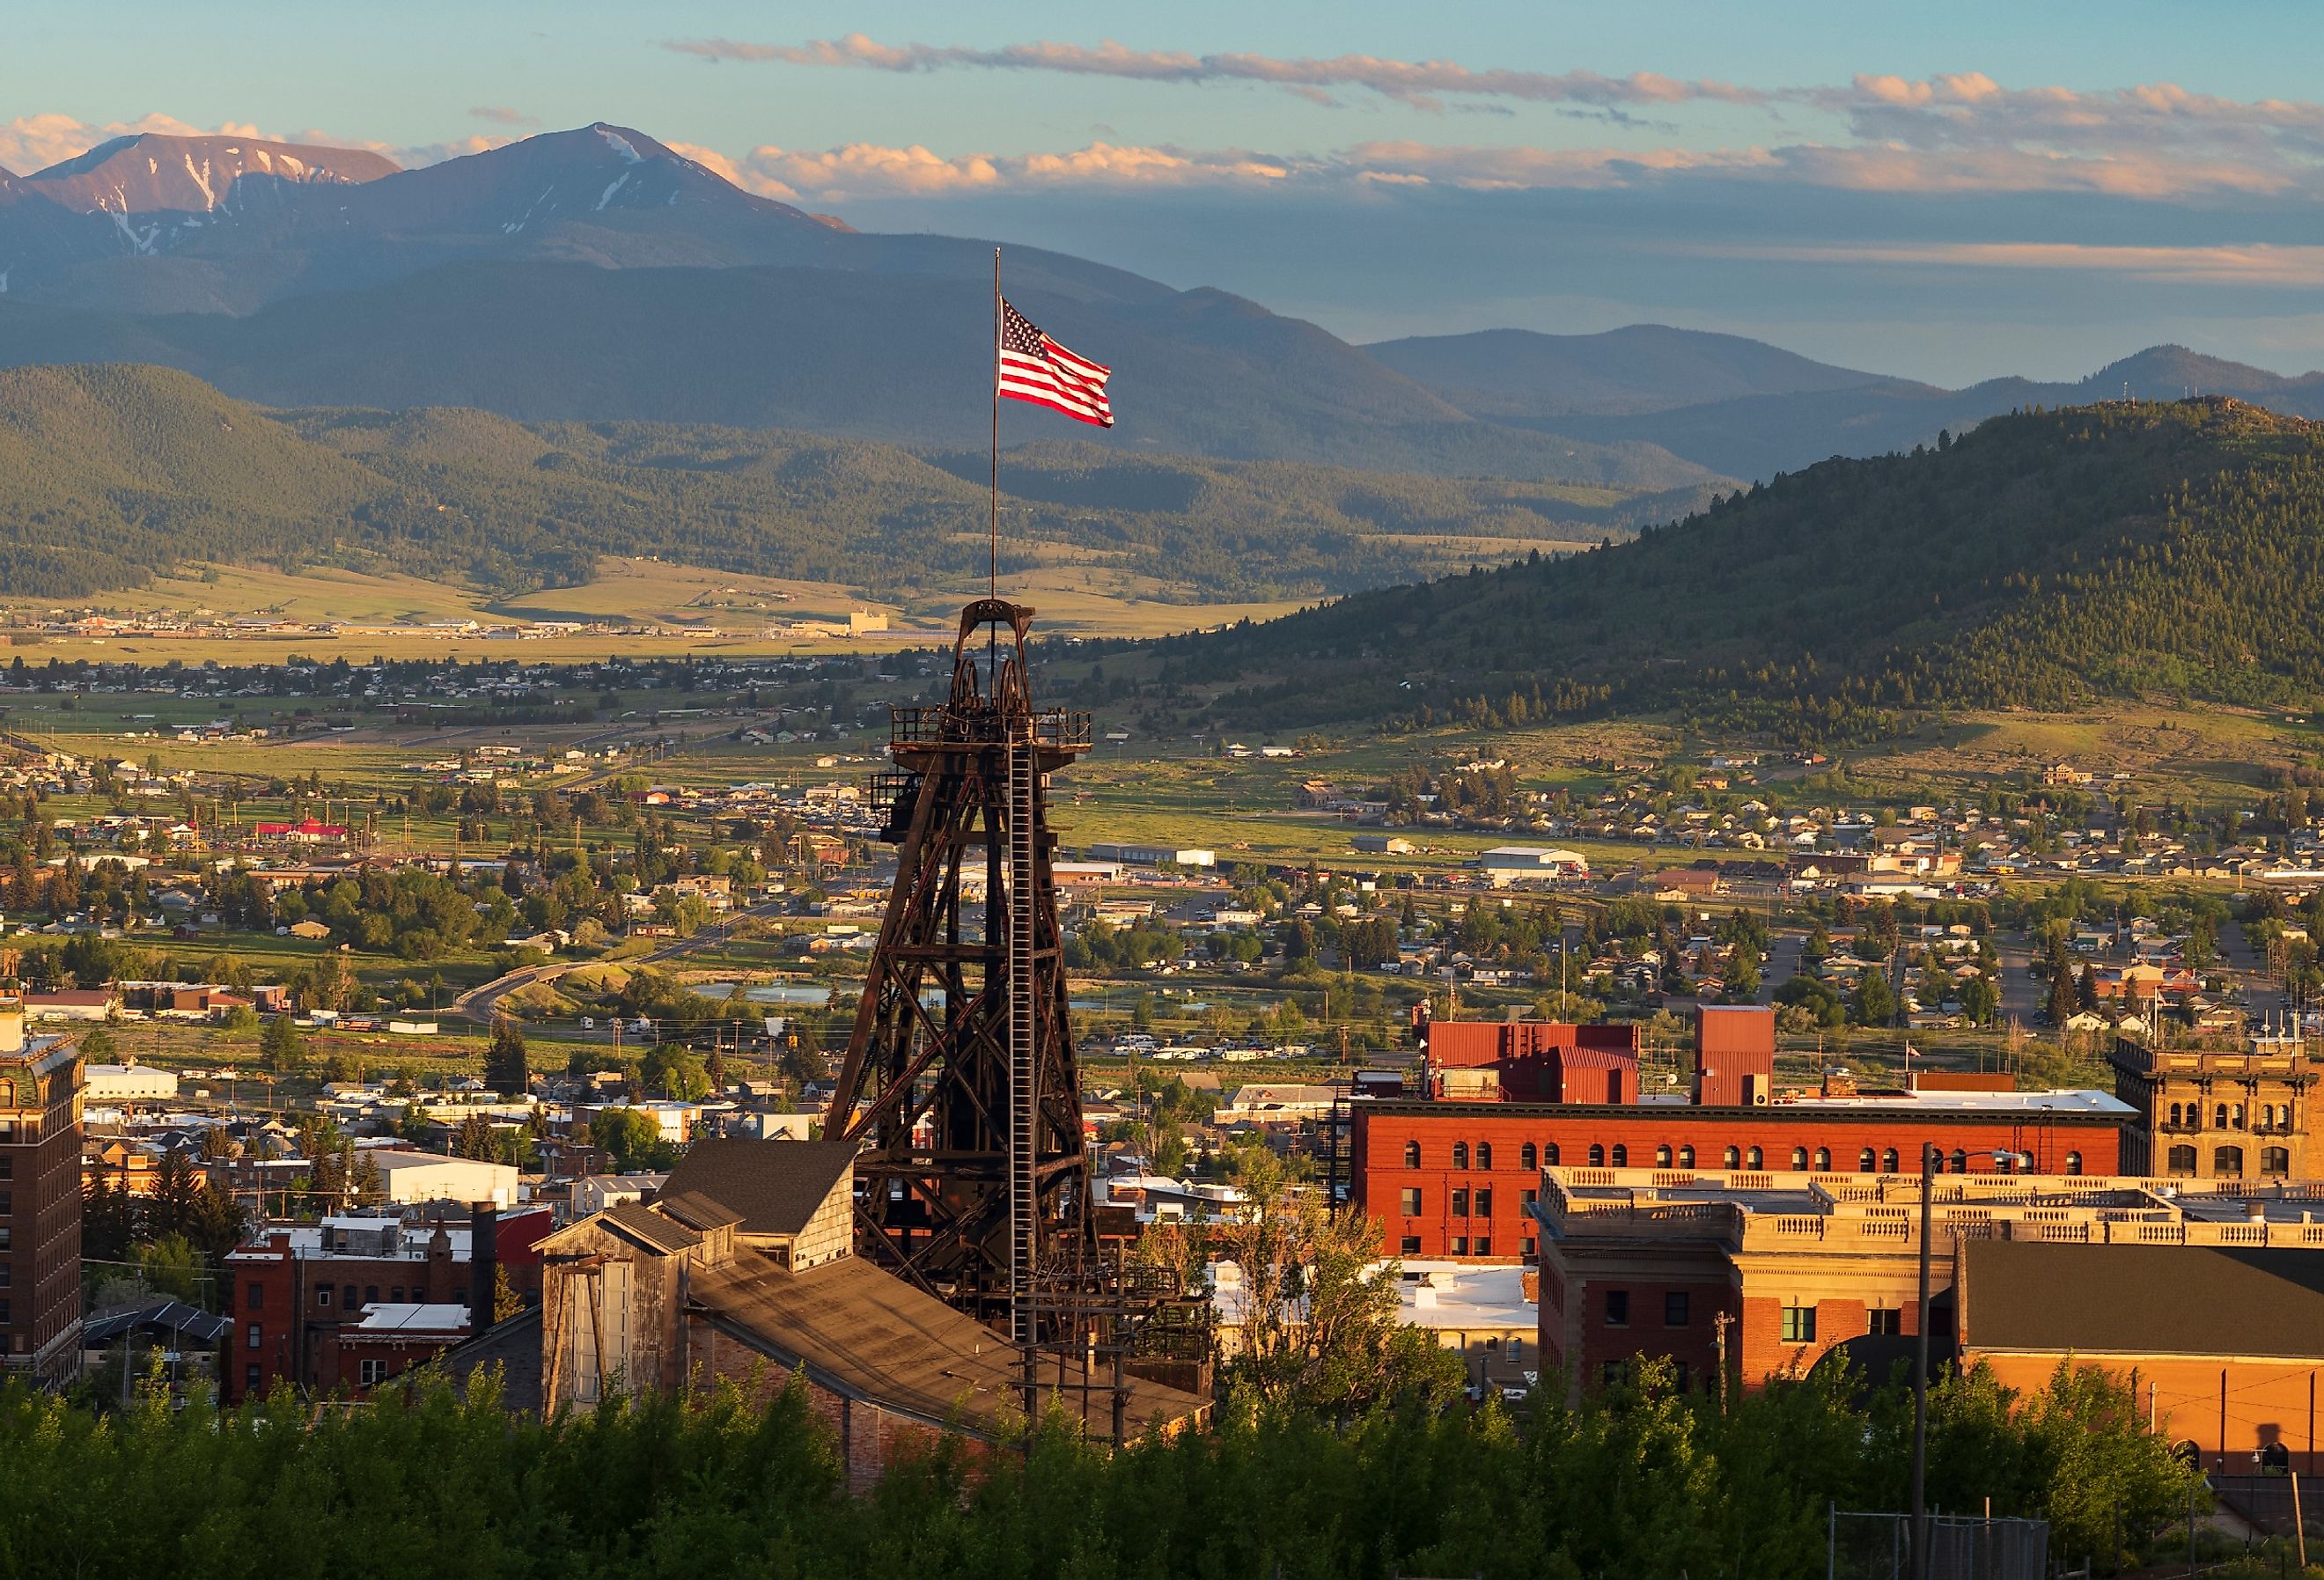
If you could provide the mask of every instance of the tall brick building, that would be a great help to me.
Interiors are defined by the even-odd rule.
[[[74,1039],[65,1036],[27,1036],[21,999],[0,998],[0,1370],[26,1372],[45,1382],[61,1382],[78,1365],[80,1326],[80,1167],[82,1066]]]
[[[1530,1261],[1539,1251],[1531,1207],[1543,1169],[1571,1168],[1874,1175],[1915,1170],[1923,1143],[1936,1143],[1952,1172],[1994,1172],[1997,1150],[2030,1159],[2032,1173],[2109,1176],[2120,1168],[2121,1130],[2133,1110],[2105,1093],[1911,1090],[1772,1099],[1773,1021],[1768,1010],[1722,1007],[1700,1013],[1695,1101],[1637,1098],[1635,1067],[1620,1070],[1621,1049],[1635,1028],[1443,1021],[1432,1026],[1425,1092],[1474,1092],[1471,1098],[1359,1099],[1351,1105],[1351,1202],[1385,1224],[1384,1256]],[[1562,1100],[1512,1100],[1518,1090],[1567,1093]]]
[[[1668,1360],[1684,1386],[1710,1389],[1720,1375],[1745,1388],[1808,1369],[1834,1350],[1867,1341],[1860,1358],[1877,1370],[1920,1328],[1918,1179],[1711,1172],[1685,1177],[1648,1169],[1545,1169],[1535,1214],[1541,1231],[1540,1345],[1544,1366],[1563,1368],[1573,1389],[1593,1388],[1640,1359]],[[1941,1356],[1960,1333],[1972,1345],[2024,1350],[2043,1377],[2065,1351],[2127,1353],[2102,1325],[2043,1323],[2034,1285],[2019,1279],[2007,1302],[1971,1288],[1965,1307],[1953,1293],[1965,1250],[1993,1242],[2074,1248],[2078,1279],[2112,1266],[2126,1288],[2151,1266],[2153,1250],[2215,1247],[2227,1261],[2291,1257],[2309,1288],[2324,1287],[2324,1223],[2310,1223],[2320,1197],[2245,1198],[2232,1184],[2161,1190],[2162,1182],[2132,1178],[2069,1178],[1981,1174],[1940,1179],[1933,1210],[1932,1338]],[[2302,1340],[2271,1335],[2271,1378],[2292,1357],[2324,1356],[2324,1341],[2311,1331]],[[2156,1323],[2139,1339],[2151,1357],[2190,1343]],[[2144,1297],[2188,1314],[2182,1330],[2204,1326],[2181,1288]]]
[[[2127,1041],[2119,1042],[2108,1059],[2115,1072],[2116,1095],[2135,1112],[2126,1135],[2124,1165],[2143,1173],[2199,1178],[2314,1178],[2324,1159],[2310,1151],[2316,1106],[2324,1097],[2304,1039],[2297,1037],[2255,1037],[2238,1052],[2159,1049]]]

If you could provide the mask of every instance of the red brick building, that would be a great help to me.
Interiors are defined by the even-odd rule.
[[[1438,1098],[1617,1104],[1636,1100],[1642,1031],[1637,1024],[1582,1025],[1536,1021],[1431,1021],[1426,1030],[1426,1093]]]
[[[72,1038],[27,1036],[21,999],[0,999],[0,1372],[20,1372],[51,1384],[67,1380],[78,1363],[81,1311],[80,1288],[82,1063]]]
[[[552,1227],[549,1209],[542,1207],[506,1215],[478,1210],[466,1224],[431,1223],[391,1216],[342,1216],[314,1224],[272,1225],[226,1256],[226,1268],[237,1332],[222,1369],[222,1397],[232,1405],[285,1379],[301,1391],[325,1394],[364,1385],[361,1360],[410,1349],[410,1332],[390,1339],[377,1326],[368,1337],[349,1337],[371,1311],[383,1307],[484,1306],[487,1318],[493,1287],[472,1277],[472,1248],[480,1241],[490,1247],[487,1269],[505,1270],[513,1293],[529,1306],[540,1298],[541,1262],[539,1246]]]
[[[2118,1168],[2120,1129],[2130,1109],[2104,1093],[2063,1091],[2034,1093],[1914,1093],[1792,1099],[1755,1106],[1710,1106],[1674,1101],[1620,1104],[1360,1101],[1351,1104],[1352,1201],[1358,1209],[1383,1221],[1383,1255],[1520,1260],[1537,1254],[1536,1231],[1527,1214],[1545,1167],[1872,1175],[1914,1171],[1923,1143],[1935,1143],[1953,1172],[1994,1172],[1996,1150],[2031,1156],[2033,1173],[2111,1176]]]
[[[1806,1370],[1844,1345],[1872,1371],[1884,1372],[1920,1328],[1918,1179],[1752,1173],[1677,1175],[1655,1170],[1547,1169],[1536,1215],[1541,1233],[1539,1344],[1544,1368],[1563,1369],[1572,1390],[1595,1387],[1642,1360],[1668,1361],[1683,1386],[1711,1389],[1720,1375],[1746,1389]],[[2282,1259],[2306,1289],[2324,1288],[2324,1224],[2309,1223],[2317,1200],[2246,1200],[2234,1188],[2131,1178],[2070,1178],[1984,1174],[1941,1179],[1933,1204],[1932,1343],[1940,1356],[1950,1352],[1957,1331],[1978,1352],[2028,1356],[2010,1380],[2037,1386],[2063,1354],[2218,1351],[2152,1322],[2135,1345],[2098,1317],[2106,1303],[2082,1299],[2080,1315],[2021,1277],[2005,1296],[1955,1293],[1963,1259],[1997,1241],[2072,1252],[2075,1279],[2131,1288],[2163,1247],[2198,1265],[2184,1247],[2233,1247],[2222,1260]],[[2247,1323],[2264,1326],[2270,1379],[2320,1359],[2316,1335],[2285,1317]],[[2177,1326],[2193,1334],[2206,1326],[2202,1304],[2157,1287],[2141,1298],[2186,1314]]]

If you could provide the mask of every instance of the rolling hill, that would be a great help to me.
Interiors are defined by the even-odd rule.
[[[1798,738],[1834,738],[1889,709],[1957,706],[2069,706],[2098,696],[2151,692],[2236,702],[2309,702],[2324,685],[2324,428],[2220,397],[2163,403],[2124,402],[1997,417],[1943,449],[1822,464],[1729,497],[1675,525],[1595,554],[1510,566],[1350,598],[1263,625],[1160,644],[1167,675],[1219,688],[1220,716],[1245,725],[1390,717],[1489,721],[1674,707],[1750,718]]]
[[[260,411],[176,370],[120,364],[0,371],[0,588],[19,596],[78,597],[204,562],[391,568],[505,596],[586,581],[602,556],[656,556],[682,564],[842,585],[889,598],[955,594],[982,578],[985,455],[917,455],[896,447],[765,429],[666,423],[524,423],[475,409]],[[1153,584],[1158,596],[1192,603],[1314,596],[1408,579],[1456,564],[1507,559],[1530,544],[1570,546],[1620,536],[1700,503],[1705,490],[1652,495],[1560,485],[1462,480],[1305,466],[1122,455],[1094,444],[1028,446],[1006,458],[1005,563],[1043,554]]]

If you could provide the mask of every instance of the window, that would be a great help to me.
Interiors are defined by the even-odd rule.
[[[1470,1166],[1470,1149],[1467,1141],[1454,1142],[1452,1149],[1452,1168],[1457,1170],[1466,1170]]]
[[[9,1299],[0,1298],[0,1326],[6,1326],[11,1320],[11,1310]]]
[[[1725,1169],[1733,1169],[1740,1168],[1742,1155],[1739,1148],[1729,1145],[1723,1151],[1722,1165]]]
[[[1544,1165],[1547,1167],[1558,1167],[1560,1162],[1560,1150],[1555,1142],[1545,1144],[1544,1151]]]
[[[2180,1145],[2170,1148],[2168,1155],[2167,1171],[2173,1176],[2190,1176],[2195,1173],[2198,1164],[2196,1148],[2190,1145]]]
[[[2275,1176],[2285,1176],[2290,1172],[2290,1160],[2289,1148],[2270,1147],[2261,1150],[2261,1171],[2264,1175]]]
[[[318,1307],[329,1307],[333,1301],[333,1289],[331,1286],[324,1285],[318,1288],[316,1294],[316,1303]]]
[[[1421,1253],[1422,1244],[1420,1237],[1416,1235],[1407,1235],[1401,1237],[1398,1254],[1406,1256],[1416,1256]]]
[[[344,1309],[351,1313],[355,1311],[358,1304],[355,1287],[350,1284],[341,1286],[341,1304]]]
[[[2245,1128],[2246,1113],[2245,1104],[2238,1103],[2232,1105],[2232,1128],[2240,1129]]]
[[[261,1365],[255,1363],[245,1365],[244,1382],[246,1391],[254,1391],[262,1386],[263,1372]]]
[[[1466,1187],[1452,1189],[1450,1194],[1452,1216],[1459,1217],[1470,1216],[1470,1192]]]
[[[385,1381],[387,1374],[387,1363],[383,1359],[365,1358],[359,1362],[359,1381],[361,1385],[366,1387],[374,1386]]]
[[[1480,1187],[1474,1193],[1474,1216],[1489,1219],[1492,1215],[1492,1191],[1490,1187]]]
[[[1481,1171],[1490,1171],[1493,1166],[1491,1143],[1485,1141],[1477,1143],[1475,1160],[1475,1168]]]
[[[1816,1172],[1829,1172],[1831,1169],[1831,1155],[1829,1148],[1818,1148],[1814,1156],[1814,1168]]]
[[[1538,1190],[1530,1188],[1521,1191],[1521,1207],[1528,1210],[1538,1204]]]
[[[2213,1171],[2216,1176],[2241,1176],[2244,1171],[2244,1152],[2241,1147],[2224,1146],[2214,1149]]]
[[[2182,1124],[2182,1104],[2176,1103],[2170,1104],[2168,1123],[2171,1127],[2177,1128]]]
[[[252,1324],[247,1326],[246,1335],[246,1348],[253,1350],[257,1350],[263,1347],[263,1331],[259,1325]]]
[[[1816,1340],[1816,1308],[1812,1306],[1786,1306],[1781,1309],[1781,1342],[1788,1344],[1810,1344]]]
[[[1605,1297],[1605,1313],[1607,1326],[1618,1327],[1628,1326],[1629,1315],[1629,1292],[1626,1289],[1609,1289]]]
[[[1618,1169],[1628,1167],[1628,1163],[1627,1144],[1616,1143],[1611,1150],[1611,1159],[1612,1166]]]
[[[1858,1161],[1858,1169],[1859,1172],[1868,1173],[1875,1172],[1877,1166],[1877,1157],[1874,1149],[1868,1147],[1860,1150]]]
[[[0,1216],[11,1215],[13,1210],[13,1196],[11,1192],[0,1189]]]
[[[1805,1171],[1809,1164],[1809,1154],[1804,1147],[1795,1147],[1791,1153],[1791,1169],[1795,1171]]]
[[[1764,1168],[1764,1151],[1760,1147],[1753,1146],[1748,1151],[1745,1165],[1749,1169],[1757,1170]]]
[[[246,1309],[253,1312],[262,1311],[263,1307],[264,1287],[262,1283],[254,1281],[247,1284],[246,1291]]]
[[[2213,1129],[2228,1129],[2228,1109],[2225,1102],[2216,1104]]]
[[[1696,1160],[1695,1150],[1690,1144],[1680,1147],[1678,1153],[1678,1166],[1683,1169],[1692,1169],[1695,1167]]]
[[[1462,1234],[1449,1238],[1447,1254],[1451,1256],[1464,1256],[1469,1254],[1469,1239]]]
[[[0,1261],[0,1291],[9,1288],[11,1283],[11,1266],[6,1261]]]
[[[1958,1174],[1968,1172],[1968,1157],[1964,1150],[1956,1149],[1951,1155],[1951,1171]]]
[[[1480,1236],[1474,1241],[1472,1254],[1480,1257],[1492,1255],[1490,1236]]]
[[[380,1299],[380,1290],[378,1286],[366,1286],[364,1289],[364,1300],[366,1304],[377,1304]]]
[[[402,1304],[404,1300],[404,1289],[399,1285],[391,1288],[390,1297],[392,1303]]]
[[[1404,1150],[1405,1167],[1408,1169],[1418,1169],[1421,1163],[1421,1151],[1420,1143],[1416,1141],[1409,1141],[1405,1145]]]
[[[1666,1143],[1657,1147],[1655,1154],[1655,1168],[1668,1169],[1672,1166],[1674,1155],[1671,1148]]]
[[[1880,1165],[1882,1172],[1891,1174],[1897,1173],[1899,1167],[1899,1155],[1896,1149],[1891,1148],[1884,1150]]]
[[[1690,1297],[1687,1291],[1668,1291],[1665,1297],[1665,1323],[1666,1327],[1683,1328],[1688,1326],[1690,1316]]]
[[[1588,1165],[1592,1168],[1602,1168],[1606,1161],[1605,1149],[1602,1144],[1592,1143],[1588,1150]]]
[[[2064,1160],[2064,1173],[2068,1176],[2080,1176],[2083,1171],[2083,1163],[2082,1155],[2078,1151],[2068,1151]]]
[[[1521,1238],[1521,1256],[1527,1261],[1531,1261],[1536,1256],[1536,1243],[1531,1236]]]
[[[1400,1209],[1403,1215],[1408,1216],[1418,1215],[1423,1210],[1423,1196],[1420,1187],[1404,1187],[1400,1193]]]
[[[1681,1361],[1673,1362],[1673,1379],[1675,1391],[1682,1395],[1690,1390],[1690,1373],[1687,1363]]]
[[[1876,1307],[1867,1309],[1868,1335],[1896,1336],[1902,1335],[1901,1308]]]
[[[1520,1150],[1520,1165],[1523,1169],[1529,1172],[1537,1170],[1539,1167],[1539,1150],[1534,1142],[1523,1143]]]

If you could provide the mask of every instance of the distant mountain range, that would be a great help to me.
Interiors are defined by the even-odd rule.
[[[281,405],[472,405],[527,420],[673,420],[794,429],[928,448],[973,446],[985,429],[991,243],[947,236],[871,235],[752,193],[639,131],[601,123],[407,171],[375,153],[217,136],[124,136],[29,176],[0,173],[0,365],[135,360],[188,370],[238,398]],[[1582,337],[1503,330],[1359,346],[1216,289],[1179,291],[1127,271],[1040,249],[1010,247],[1004,263],[1010,298],[1064,341],[1114,365],[1120,428],[1103,442],[1139,450],[1666,490],[1767,478],[1828,457],[1904,450],[2017,407],[2201,388],[2302,415],[2324,414],[2324,374],[2288,379],[2170,346],[2145,351],[2069,385],[2001,379],[1958,391],[1821,364],[1750,339],[1646,325]],[[1012,406],[1006,431],[1014,438],[1064,437],[1065,419]]]

